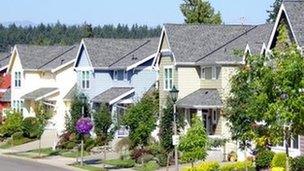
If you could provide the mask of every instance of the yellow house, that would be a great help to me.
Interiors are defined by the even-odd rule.
[[[250,25],[196,25],[174,24],[164,24],[158,49],[158,57],[155,62],[158,66],[159,76],[160,112],[165,107],[169,92],[174,85],[179,91],[178,99],[177,103],[178,113],[184,116],[187,127],[191,127],[191,118],[197,116],[201,118],[204,125],[209,136],[230,138],[229,128],[226,120],[224,116],[223,107],[225,103],[225,99],[229,94],[230,86],[229,79],[235,74],[238,67],[245,64],[245,54],[249,53],[253,54],[261,54],[265,53],[266,47],[273,25],[269,24],[258,25],[254,26]],[[231,143],[227,146],[231,150],[235,149],[235,145]]]
[[[60,134],[64,129],[64,118],[69,109],[69,107],[65,101],[65,97],[75,84],[76,82],[76,74],[73,67],[76,55],[78,50],[78,46],[47,46],[25,45],[15,45],[9,64],[7,71],[12,76],[11,83],[11,107],[16,110],[21,111],[24,117],[35,116],[35,112],[34,111],[36,102],[41,101],[49,107],[53,111],[53,115],[49,122],[48,128],[57,130]]]

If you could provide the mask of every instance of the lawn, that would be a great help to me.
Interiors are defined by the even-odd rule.
[[[16,146],[20,145],[33,141],[37,140],[35,139],[31,139],[23,137],[24,138],[17,139],[13,139],[15,140],[11,139],[7,141],[7,142],[0,145],[1,150],[2,149],[6,149]]]
[[[82,166],[78,164],[76,165],[71,165],[71,166],[79,168],[84,170],[91,171],[104,171],[104,169],[97,167],[88,165],[84,165]]]

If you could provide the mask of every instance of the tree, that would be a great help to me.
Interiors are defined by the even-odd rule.
[[[93,29],[91,24],[87,24],[86,21],[82,26],[82,37],[85,38],[90,38],[94,36],[93,33]]]
[[[277,16],[283,0],[275,0],[275,1],[271,7],[271,8],[272,9],[267,11],[268,15],[267,23],[268,22],[275,22]]]
[[[158,101],[156,97],[152,95],[147,95],[144,97],[138,102],[132,106],[127,110],[125,115],[123,117],[123,124],[127,126],[129,128],[130,132],[129,137],[132,143],[132,147],[130,148],[134,148],[138,146],[146,146],[148,143],[148,141],[152,132],[156,127],[156,123],[158,111],[158,104],[157,106]]]
[[[110,112],[108,107],[104,104],[102,104],[102,105],[97,111],[93,113],[94,123],[94,129],[96,134],[100,137],[107,142],[109,129],[112,123],[111,113]]]
[[[187,133],[183,136],[181,138],[179,146],[179,149],[182,153],[182,160],[186,161],[187,162],[191,162],[193,168],[193,163],[198,160],[204,160],[207,156],[208,142],[208,138],[204,127],[201,120],[196,117],[192,119],[192,124],[191,128],[188,129]]]
[[[184,2],[180,7],[181,11],[185,17],[185,22],[188,23],[210,24],[221,24],[222,22],[221,16],[220,12],[215,13],[214,9],[208,1],[204,0],[184,0]]]

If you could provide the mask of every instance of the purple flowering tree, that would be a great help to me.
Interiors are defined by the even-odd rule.
[[[85,117],[81,117],[77,122],[76,125],[76,129],[78,133],[82,135],[89,134],[89,133],[93,127],[93,124],[90,118]]]

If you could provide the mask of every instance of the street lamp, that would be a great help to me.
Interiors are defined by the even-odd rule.
[[[85,111],[85,105],[87,98],[84,93],[81,93],[79,96],[79,98],[82,103],[82,111],[81,115],[82,113],[82,118],[86,117],[85,116],[84,109]],[[83,155],[84,151],[84,142],[83,138],[84,139],[82,135],[81,142],[81,166],[83,166],[83,156],[84,154]]]
[[[177,130],[176,115],[177,115],[176,108],[176,102],[178,98],[179,89],[178,91],[174,85],[170,91],[170,93],[173,103],[173,115],[174,121],[173,119],[174,134],[173,139],[172,137],[174,147],[175,155],[175,165],[176,171],[180,170],[179,169],[178,160],[178,138],[179,138],[177,134]]]
[[[286,171],[289,171],[289,160],[288,162],[289,154],[289,143],[290,135],[291,123],[289,122],[285,123],[284,124],[284,133],[285,143],[286,159]],[[281,93],[281,97],[280,95],[281,100],[285,101],[286,100],[289,98],[288,94],[284,93],[282,95]]]

